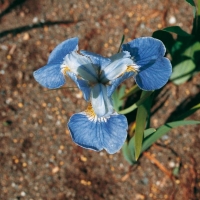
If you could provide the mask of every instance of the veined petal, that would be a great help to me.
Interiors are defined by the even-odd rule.
[[[113,114],[106,118],[91,119],[91,117],[87,115],[87,112],[83,112],[74,115],[69,119],[68,125],[73,141],[80,146],[87,149],[91,149],[97,151],[104,149],[109,153],[111,154],[115,153],[120,150],[126,139],[128,126],[126,118],[124,115]]]
[[[134,76],[134,72],[125,72],[123,75],[118,78],[114,79],[114,80],[109,82],[109,85],[107,85],[107,93],[108,97],[111,97],[112,94],[119,85],[124,81],[129,78]]]
[[[112,113],[113,113],[113,108],[111,100],[111,98],[108,98],[107,93],[107,87],[102,84],[96,84],[91,90],[91,98],[92,106],[94,110],[94,111],[98,117],[101,117],[109,115]]]
[[[131,41],[131,42],[122,45],[122,50],[130,52],[131,56],[133,57],[134,61],[138,66],[142,66],[152,61],[153,60],[155,60],[160,57],[163,57],[166,51],[164,44],[159,40],[151,37],[142,37]]]
[[[110,58],[112,62],[116,60],[118,60],[124,58],[130,58],[131,57],[130,52],[126,51],[125,51],[115,54],[112,56]]]
[[[91,82],[96,82],[97,80],[97,73],[90,60],[90,59],[77,53],[78,52],[73,52],[71,53],[66,55],[63,62],[61,68],[64,70],[66,68],[68,69],[75,74],[80,76],[84,79]]]
[[[116,79],[118,77],[123,74],[126,70],[128,66],[134,65],[134,63],[132,59],[128,58],[123,58],[115,60],[114,61],[109,64],[109,65],[105,67],[101,74],[100,78],[102,83],[107,83],[108,81]]]
[[[166,84],[172,72],[172,69],[170,61],[166,58],[165,57],[161,57],[154,61],[154,60],[142,66],[139,70],[140,70],[134,78],[139,87],[144,90],[155,90],[160,88]]]
[[[76,37],[74,38],[72,38],[64,41],[57,46],[55,48],[51,53],[49,56],[48,60],[48,64],[61,64],[65,56],[73,51],[79,50],[78,49],[78,38]]]
[[[87,101],[89,101],[90,98],[90,94],[91,90],[90,86],[89,86],[87,81],[76,78],[78,77],[73,73],[71,72],[67,72],[68,76],[75,82],[77,86],[83,93],[84,99]]]
[[[34,71],[33,75],[36,81],[43,86],[50,89],[55,89],[60,87],[64,85],[65,83],[65,78],[63,74],[60,69],[60,64],[47,64],[47,65],[35,71]]]
[[[99,70],[103,68],[108,65],[111,61],[109,58],[106,58],[98,54],[93,53],[88,51],[83,50],[79,51],[84,55],[90,58],[93,64],[98,67],[98,71]]]

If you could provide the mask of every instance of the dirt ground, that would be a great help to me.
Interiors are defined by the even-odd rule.
[[[178,25],[189,32],[192,27],[192,8],[183,0],[167,0],[162,3],[158,0],[119,0],[115,1],[97,0],[67,0],[0,0],[0,148],[0,200],[92,200],[154,200],[195,200],[200,199],[200,126],[188,126],[175,129],[160,140],[141,156],[137,165],[131,166],[124,160],[121,151],[113,155],[109,155],[105,151],[97,152],[82,149],[73,143],[66,126],[67,122],[72,114],[82,111],[87,106],[81,94],[70,80],[67,80],[68,89],[50,91],[40,86],[33,78],[33,71],[46,64],[49,54],[55,46],[65,39],[77,36],[80,40],[80,49],[84,49],[109,56],[117,52],[122,34],[126,35],[126,42],[140,36],[151,36],[152,32],[170,25]],[[196,75],[189,82],[177,87],[171,83],[167,84],[152,109],[153,116],[151,123],[152,127],[157,127],[175,116],[189,106],[191,99],[200,99],[199,91],[200,85],[199,81],[200,75]],[[189,118],[196,120],[200,119],[200,112],[198,111]],[[176,176],[171,176],[173,169],[179,169]],[[129,80],[129,84],[133,84],[133,80]],[[161,101],[161,108],[157,109]],[[179,106],[179,110],[175,109]]]

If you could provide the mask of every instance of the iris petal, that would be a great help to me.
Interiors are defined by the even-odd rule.
[[[48,63],[46,64],[52,64],[54,63],[61,64],[65,56],[73,51],[79,50],[78,49],[78,38],[76,37],[74,38],[72,38],[64,41],[57,46],[55,48],[51,53],[48,59]]]
[[[122,45],[122,50],[130,52],[131,55],[134,59],[134,63],[135,61],[138,66],[141,66],[148,63],[153,60],[155,60],[160,57],[163,57],[165,53],[166,50],[164,45],[160,40],[150,37],[142,37],[131,41],[131,42]]]
[[[60,64],[49,64],[45,66],[35,71],[34,71],[33,75],[36,81],[44,87],[51,89],[59,88],[65,84],[65,78],[60,69]]]
[[[90,59],[77,53],[78,52],[73,52],[69,54],[64,58],[64,61],[61,67],[63,68],[68,67],[70,71],[77,75],[81,76],[84,79],[92,82],[96,82],[97,80],[97,73],[90,60]]]
[[[108,86],[107,87],[107,93],[108,97],[111,97],[112,94],[119,85],[124,81],[129,78],[134,76],[134,72],[125,72],[123,75],[118,78],[117,78],[112,81],[110,81]]]
[[[106,83],[110,80],[114,80],[115,79],[121,75],[126,71],[127,67],[134,64],[133,62],[134,61],[129,58],[123,58],[115,60],[112,62],[107,66],[106,66],[102,72],[101,76],[100,77],[102,83]]]
[[[134,78],[139,87],[144,90],[155,90],[160,88],[166,84],[172,72],[171,64],[169,60],[167,58],[163,57],[161,57],[154,61],[153,60],[150,62],[140,67],[140,70]]]
[[[92,106],[94,110],[94,111],[98,117],[106,116],[111,114],[113,112],[113,108],[111,100],[111,98],[108,98],[107,93],[107,87],[102,84],[96,84],[91,90],[91,98]]]
[[[108,65],[111,61],[109,58],[106,58],[98,54],[93,53],[88,51],[83,50],[79,51],[84,55],[90,58],[93,64],[95,64],[98,68],[99,70],[103,68]]]
[[[76,78],[78,77],[73,73],[71,72],[67,72],[68,76],[75,82],[77,86],[83,93],[84,99],[87,101],[89,101],[90,98],[90,94],[91,90],[90,86],[89,86],[87,81]]]
[[[120,149],[124,143],[127,136],[127,130],[128,126],[126,118],[124,115],[113,114],[108,118],[103,119],[99,120],[90,120],[84,112],[73,115],[70,119],[68,125],[73,141],[80,146],[81,146],[87,149],[91,149],[97,151],[104,149],[109,153],[111,154],[115,153],[120,150]]]

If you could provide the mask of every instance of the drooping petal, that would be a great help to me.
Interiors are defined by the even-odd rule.
[[[76,37],[74,38],[72,38],[64,41],[57,46],[55,48],[51,53],[48,59],[48,64],[60,64],[62,63],[65,56],[73,51],[79,50],[78,49],[78,38]]]
[[[68,76],[75,82],[77,86],[83,93],[84,99],[87,101],[89,101],[90,98],[90,94],[91,90],[90,86],[89,86],[87,81],[76,78],[78,77],[73,73],[71,72],[67,72]]]
[[[60,69],[60,64],[49,64],[45,66],[35,71],[34,71],[33,75],[36,81],[43,86],[50,89],[54,89],[59,88],[65,84],[65,78],[63,74]]]
[[[138,74],[134,77],[139,87],[144,90],[153,90],[158,89],[165,85],[169,78],[172,72],[172,67],[170,61],[166,58],[163,57],[166,51],[164,45],[160,40],[149,37],[142,37],[144,38],[139,38],[132,41],[128,43],[123,45],[122,48],[124,50],[129,51],[135,62],[137,66],[138,70]]]
[[[159,40],[151,37],[142,37],[131,41],[131,42],[122,45],[122,50],[130,52],[131,56],[133,57],[134,61],[138,66],[142,66],[150,62],[159,58],[159,57],[163,57],[166,51],[164,44]]]
[[[112,61],[108,58],[106,58],[98,54],[93,53],[88,51],[83,50],[79,51],[84,55],[90,58],[93,64],[98,67],[98,70],[102,69],[110,63]]]
[[[98,117],[101,117],[109,115],[112,113],[113,113],[113,108],[111,100],[111,98],[108,98],[107,93],[107,87],[102,84],[96,84],[91,90],[91,98],[92,106],[94,110],[94,111]]]
[[[112,94],[119,85],[124,81],[129,78],[134,76],[134,72],[125,72],[123,75],[118,78],[114,79],[114,80],[109,82],[109,85],[107,85],[107,93],[108,97],[111,97]]]
[[[141,89],[146,90],[155,90],[160,88],[164,86],[167,82],[172,72],[172,69],[170,61],[166,58],[165,57],[161,57],[156,60],[152,60],[152,61],[146,64],[139,68],[139,71],[135,77],[134,77],[136,82]]]
[[[96,82],[97,80],[97,73],[90,60],[90,59],[85,56],[83,56],[77,53],[77,52],[73,52],[71,53],[66,55],[63,62],[61,67],[62,69],[66,67],[72,72],[77,75],[81,76],[82,78],[91,82]]]
[[[111,80],[113,80],[117,78],[123,74],[126,70],[128,66],[130,66],[134,64],[133,60],[129,58],[123,58],[115,60],[114,61],[109,64],[109,65],[105,67],[101,74],[100,78],[102,83],[106,83]]]
[[[73,141],[80,146],[87,149],[91,149],[97,151],[101,151],[99,150],[105,149],[108,153],[113,154],[120,150],[120,149],[124,143],[127,136],[127,130],[128,126],[126,118],[124,115],[113,114],[106,118],[92,119],[84,112],[73,115],[69,120],[68,125]]]

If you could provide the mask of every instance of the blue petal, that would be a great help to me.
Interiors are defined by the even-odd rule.
[[[154,60],[146,64],[139,68],[139,70],[138,74],[134,77],[136,82],[141,89],[146,90],[155,90],[160,88],[164,86],[167,82],[172,72],[172,69],[170,61],[166,58],[165,57],[161,57],[154,61]]]
[[[57,46],[55,48],[51,53],[49,57],[47,65],[48,64],[52,64],[54,63],[61,64],[65,56],[73,51],[78,50],[78,38],[76,37],[74,38],[72,38],[64,41]]]
[[[99,68],[97,69],[101,69],[108,65],[111,61],[109,58],[106,58],[98,54],[93,53],[88,51],[83,50],[79,51],[82,52],[80,53],[90,58],[93,64],[94,64]]]
[[[124,115],[118,115],[116,114],[110,115],[110,117],[104,120],[90,120],[84,112],[73,115],[70,119],[68,125],[73,141],[80,146],[87,149],[91,149],[97,151],[101,151],[99,150],[105,149],[108,153],[113,154],[120,150],[126,139],[128,126],[126,118]]]
[[[67,72],[68,76],[75,82],[77,86],[83,93],[84,99],[87,101],[89,101],[90,98],[90,94],[91,90],[90,86],[89,86],[87,81],[76,78],[78,77],[73,73],[71,72]]]
[[[107,93],[107,87],[102,84],[96,84],[91,90],[91,100],[92,106],[96,115],[99,117],[101,117],[109,115],[112,113],[113,113],[113,108],[111,100],[111,98],[108,98]]]
[[[125,72],[123,75],[116,79],[112,81],[110,81],[108,86],[107,87],[107,93],[108,97],[111,97],[112,94],[115,90],[122,82],[131,77],[133,77],[134,73],[135,72]]]
[[[33,75],[36,81],[43,86],[50,89],[54,89],[59,88],[65,84],[65,78],[60,69],[60,64],[49,64],[45,66],[35,71],[34,71]]]
[[[122,45],[122,50],[130,52],[131,55],[138,66],[141,66],[148,63],[153,60],[155,60],[160,57],[163,57],[165,53],[166,50],[164,45],[160,40],[150,37],[142,37],[131,41],[131,42]]]

